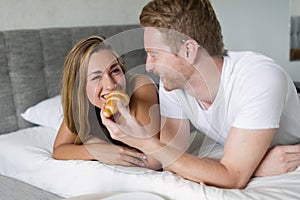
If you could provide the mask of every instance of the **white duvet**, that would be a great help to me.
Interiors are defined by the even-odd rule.
[[[244,190],[230,189],[221,189],[191,182],[169,172],[159,172],[138,168],[131,168],[116,166],[112,166],[101,164],[95,161],[81,161],[77,160],[61,161],[53,159],[51,154],[56,131],[53,128],[37,127],[25,129],[12,133],[0,136],[0,174],[17,179],[64,197],[73,197],[81,195],[92,194],[97,193],[101,196],[108,196],[115,193],[136,191],[149,192],[157,194],[166,199],[193,200],[193,199],[222,200],[230,199],[230,200],[253,199],[263,200],[274,199],[285,199],[290,200],[295,199],[300,199],[300,168],[293,172],[284,175],[259,178],[253,178]]]

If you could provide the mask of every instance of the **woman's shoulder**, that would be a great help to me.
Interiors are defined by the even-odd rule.
[[[131,85],[132,84],[142,83],[155,84],[153,80],[150,76],[143,74],[129,74],[127,75],[128,81]]]
[[[144,121],[146,120],[149,112],[149,110],[153,105],[157,105],[159,102],[158,94],[158,90],[153,80],[149,77],[145,75],[136,75],[132,80],[131,84],[132,88],[132,90],[130,98],[130,110],[132,115],[136,117],[139,122]]]
[[[158,93],[156,85],[152,78],[146,75],[142,74],[133,74],[135,75],[131,75],[130,79],[128,81],[130,89],[129,93],[133,95],[141,94],[146,93],[146,95],[148,90],[148,93]]]

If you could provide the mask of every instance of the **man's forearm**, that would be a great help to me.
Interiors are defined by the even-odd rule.
[[[243,179],[238,176],[238,173],[233,172],[225,166],[225,164],[217,160],[212,159],[208,158],[199,158],[188,154],[172,147],[161,142],[156,142],[149,146],[147,150],[152,157],[160,161],[164,169],[176,173],[189,180],[196,182],[202,182],[206,184],[224,188],[244,188],[248,181],[248,179]]]

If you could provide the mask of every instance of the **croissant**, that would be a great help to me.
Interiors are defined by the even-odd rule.
[[[128,95],[124,92],[120,90],[114,90],[108,94],[106,98],[106,103],[103,112],[104,116],[108,118],[117,113],[118,111],[117,102],[121,102],[123,106],[127,106],[128,105],[130,100]]]

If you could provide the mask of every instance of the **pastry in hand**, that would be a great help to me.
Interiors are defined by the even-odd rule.
[[[108,94],[106,98],[106,103],[103,112],[104,116],[108,118],[117,113],[118,112],[118,108],[117,103],[120,101],[125,108],[129,103],[130,100],[128,95],[124,92],[120,90],[114,90]]]

